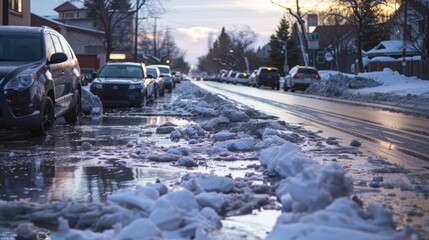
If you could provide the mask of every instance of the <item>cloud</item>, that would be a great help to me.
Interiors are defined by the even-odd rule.
[[[189,40],[194,42],[199,41],[205,39],[207,39],[210,33],[216,33],[220,31],[217,29],[205,27],[191,27],[189,28],[177,28],[177,32],[178,32],[185,35],[185,36],[189,38]]]

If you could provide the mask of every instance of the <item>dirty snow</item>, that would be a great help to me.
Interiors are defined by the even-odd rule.
[[[157,127],[156,133],[190,143],[183,146],[158,147],[154,145],[145,146],[140,139],[130,143],[126,147],[138,149],[136,160],[143,162],[170,162],[172,167],[179,167],[188,172],[177,184],[167,186],[160,180],[146,185],[128,189],[122,189],[112,193],[105,203],[81,203],[70,201],[40,204],[23,200],[11,202],[0,201],[0,220],[14,227],[16,234],[22,238],[35,235],[39,228],[50,230],[52,239],[210,239],[210,233],[222,229],[222,218],[250,214],[264,207],[278,210],[282,213],[266,238],[273,239],[417,239],[417,235],[406,226],[394,222],[391,213],[378,204],[363,208],[360,200],[352,197],[353,181],[344,167],[334,162],[325,163],[312,159],[305,153],[300,144],[313,141],[318,143],[317,148],[341,154],[345,151],[354,152],[336,145],[322,146],[322,138],[298,126],[293,126],[281,121],[269,119],[253,109],[248,109],[204,91],[189,83],[183,83],[176,89],[178,96],[172,104],[165,104],[162,109],[185,113],[192,113],[197,123],[184,126],[168,124]],[[199,171],[215,160],[235,161],[249,159],[248,174],[236,178],[230,174],[218,175],[215,168],[210,173]],[[87,114],[96,114],[102,111],[101,107],[87,110]],[[389,84],[384,82],[372,75],[374,81],[380,84]],[[84,149],[92,149],[88,144]]]
[[[374,72],[360,73],[356,75],[342,73],[334,71],[320,71],[322,82],[318,84],[312,84],[305,92],[311,94],[330,97],[335,97],[361,101],[380,102],[387,103],[392,105],[409,104],[416,106],[429,106],[429,80],[424,80],[413,77],[407,77],[386,67],[382,72]]]

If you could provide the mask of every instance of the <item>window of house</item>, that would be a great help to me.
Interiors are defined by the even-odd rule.
[[[19,13],[22,13],[22,0],[9,0],[9,9]]]
[[[65,13],[65,18],[74,18],[74,13],[73,12],[69,13],[71,12],[67,13]]]

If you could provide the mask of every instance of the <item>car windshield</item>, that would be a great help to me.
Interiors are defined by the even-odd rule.
[[[0,35],[0,61],[37,61],[42,59],[43,55],[42,39],[40,33],[26,33],[2,32]]]
[[[137,66],[129,65],[115,65],[111,64],[113,65],[107,65],[102,68],[99,74],[100,79],[101,78],[143,78],[144,76],[143,72],[141,67]]]

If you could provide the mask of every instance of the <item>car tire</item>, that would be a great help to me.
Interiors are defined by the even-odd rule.
[[[31,136],[44,136],[50,133],[52,129],[54,126],[55,118],[55,114],[54,105],[52,100],[49,96],[44,99],[42,110],[43,114],[41,122],[40,122],[38,127],[29,130]]]
[[[75,97],[73,101],[74,103],[72,107],[64,114],[64,118],[67,123],[75,123],[78,119],[79,114],[81,111],[81,98],[79,90],[76,90]]]
[[[168,93],[172,93],[172,88],[170,88],[169,90],[168,88]]]

